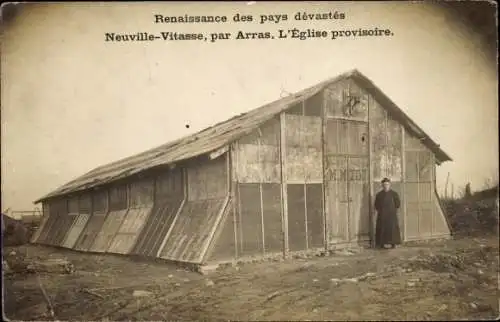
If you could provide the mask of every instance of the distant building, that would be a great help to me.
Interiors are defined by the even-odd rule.
[[[449,237],[450,229],[440,206],[435,186],[435,166],[452,159],[418,126],[364,75],[354,70],[194,134],[142,153],[95,169],[72,181],[37,201],[42,203],[45,216],[41,227],[33,237],[32,242],[66,247],[82,251],[132,254],[198,264],[289,253],[299,251],[325,249],[356,244],[369,245],[373,238],[373,199],[383,177],[390,177],[403,200],[400,216],[401,230],[405,241]]]

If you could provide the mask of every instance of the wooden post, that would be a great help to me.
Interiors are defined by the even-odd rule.
[[[405,128],[400,124],[402,141],[401,144],[401,196],[403,201],[402,205],[403,215],[403,233],[402,240],[407,242],[407,218],[406,185],[406,153],[405,148],[406,150],[405,143]]]
[[[327,166],[328,162],[327,155],[326,136],[327,124],[327,105],[326,103],[327,97],[326,93],[323,89],[322,112],[322,129],[321,133],[322,149],[322,164],[323,192],[322,196],[323,210],[323,235],[325,251],[328,251],[328,229],[329,231],[328,219],[329,211],[327,195],[328,186],[327,177]]]
[[[376,247],[375,246],[375,214],[373,204],[374,201],[373,198],[374,193],[373,188],[373,169],[372,162],[373,164],[372,155],[373,137],[371,131],[371,111],[374,107],[373,100],[369,95],[368,102],[368,123],[367,128],[368,128],[367,132],[368,138],[368,166],[369,196],[368,201],[369,199],[369,214],[370,228],[369,226],[370,232],[370,243],[372,248]]]
[[[239,202],[239,198],[240,197],[236,198],[236,189],[238,184],[237,171],[236,172],[237,166],[237,161],[235,149],[236,143],[233,143],[230,147],[231,163],[231,167],[232,179],[230,193],[231,191],[232,209],[232,216],[234,232],[235,246],[235,259],[238,258],[239,253],[238,252],[239,242],[238,244],[237,221],[237,202]]]
[[[288,206],[287,202],[288,200],[287,189],[286,166],[286,135],[285,128],[286,130],[285,117],[285,113],[281,111],[280,118],[280,151],[281,173],[281,181],[282,207],[282,211],[283,217],[282,223],[284,247],[283,248],[283,255],[286,259],[289,251],[288,234]]]
[[[259,197],[260,207],[261,223],[261,227],[262,241],[261,239],[262,245],[262,254],[265,255],[265,234],[264,219],[263,198],[262,184],[263,180],[263,175],[261,170],[259,173]],[[259,136],[257,141],[258,145],[257,154],[258,159],[258,163],[261,164],[261,138],[262,134],[259,127]]]

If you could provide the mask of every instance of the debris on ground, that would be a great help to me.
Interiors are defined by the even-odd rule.
[[[132,294],[134,298],[135,297],[145,297],[152,296],[153,294],[153,293],[148,291],[142,290],[134,290]]]
[[[41,272],[48,273],[71,274],[75,272],[75,268],[72,263],[65,259],[57,258],[52,259],[40,260],[34,261],[27,265],[27,271],[35,273],[35,272],[39,273]]]
[[[71,263],[78,274],[63,274],[61,268],[47,270],[42,274],[13,274],[5,275],[6,308],[7,316],[15,320],[44,320],[48,319],[101,321],[132,320],[381,320],[424,320],[485,319],[498,317],[498,237],[467,238],[406,246],[386,252],[367,250],[352,256],[337,256],[313,257],[306,260],[265,261],[254,264],[250,263],[212,272],[209,277],[168,264],[151,263],[142,265],[123,257],[93,255],[34,245],[28,245],[4,250],[4,254],[16,254],[5,258],[11,270],[16,262],[19,268],[34,263]],[[55,308],[55,317],[51,317],[49,306]],[[36,282],[39,275],[43,278],[43,283]]]

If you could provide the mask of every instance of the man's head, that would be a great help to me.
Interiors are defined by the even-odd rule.
[[[390,189],[391,184],[390,179],[386,178],[385,178],[381,181],[382,185],[384,191],[389,191]]]

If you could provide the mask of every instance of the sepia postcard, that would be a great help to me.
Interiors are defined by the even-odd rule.
[[[497,2],[490,1],[229,1],[143,2],[8,2],[1,5],[1,144],[2,306],[5,321],[330,321],[467,320],[499,319],[498,66]]]

